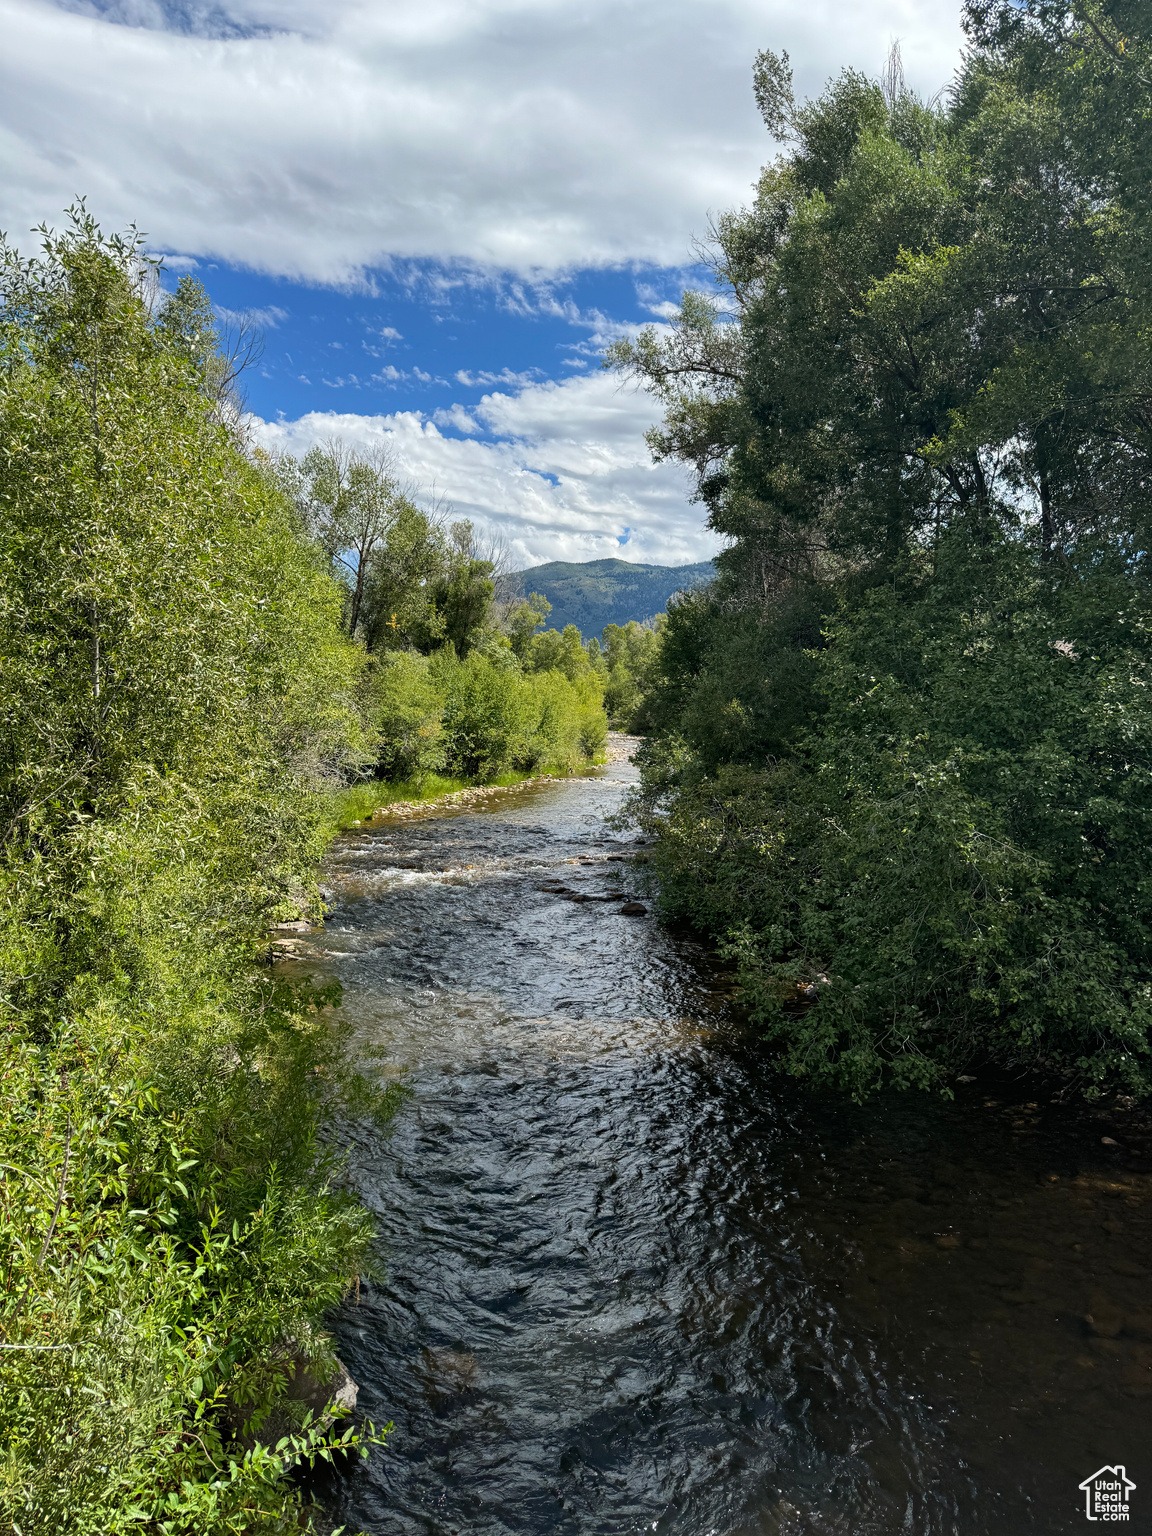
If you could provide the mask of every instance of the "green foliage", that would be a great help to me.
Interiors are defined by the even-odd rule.
[[[945,579],[883,587],[834,624],[816,667],[827,710],[799,753],[765,768],[719,766],[704,776],[693,756],[662,748],[665,782],[680,783],[656,853],[670,905],[728,935],[770,1037],[783,1043],[791,1069],[864,1093],[884,1082],[943,1085],[971,1059],[989,1054],[1072,1069],[1089,1088],[1114,1083],[1141,1095],[1150,1088],[1152,928],[1147,917],[1149,816],[1152,812],[1149,609],[1119,608],[1116,574],[1097,573],[1053,593],[1019,549],[991,551],[974,571],[963,555]]]
[[[661,665],[661,638],[667,627],[667,615],[660,615],[653,623],[642,625],[632,620],[625,626],[610,624],[603,629],[605,680],[605,706],[612,724],[625,731],[644,731],[651,724],[645,705]],[[690,604],[691,598],[680,600]]]
[[[495,595],[494,566],[492,561],[482,557],[476,543],[473,525],[465,520],[451,525],[449,539],[445,545],[441,569],[431,587],[431,603],[439,622],[435,634],[453,646],[458,655],[465,657],[484,629],[492,608]]]
[[[443,720],[449,768],[463,776],[486,782],[507,771],[568,771],[593,758],[603,745],[607,731],[598,679],[588,664],[576,634],[576,647],[585,658],[582,672],[568,657],[576,675],[572,679],[561,669],[547,667],[524,673],[509,648],[496,661],[476,648],[462,661],[448,648],[432,657],[432,675],[443,696]]]
[[[523,600],[514,600],[510,603],[502,626],[508,638],[510,647],[521,662],[528,653],[534,634],[547,619],[551,611],[551,605],[543,595],[537,592],[530,592]]]
[[[271,480],[238,452],[197,347],[209,345],[187,288],[154,322],[141,298],[137,244],[104,238],[81,210],[68,234],[46,237],[44,257],[28,263],[4,249],[0,293],[0,1109],[5,1161],[0,1228],[0,1424],[7,1449],[0,1481],[5,1517],[21,1532],[298,1529],[299,1499],[284,1474],[328,1446],[328,1429],[294,1420],[285,1396],[291,1356],[326,1360],[321,1319],[362,1265],[371,1233],[366,1216],[341,1193],[322,1132],[335,1112],[390,1114],[399,1090],[364,1083],[345,1065],[344,1033],[330,1018],[337,992],[275,982],[259,966],[271,920],[313,907],[329,786],[371,759],[372,742],[358,709],[364,655],[341,635],[342,595]],[[260,1431],[285,1417],[295,1426],[264,1445]]]
[[[528,651],[527,666],[532,672],[543,673],[553,671],[562,673],[571,683],[592,676],[596,670],[592,652],[585,649],[579,629],[574,625],[567,625],[562,632],[551,629],[533,637]],[[599,656],[598,645],[595,655]]]
[[[378,774],[385,780],[413,779],[438,771],[445,766],[447,750],[442,721],[445,700],[426,658],[414,652],[389,652],[375,659],[369,677],[371,719],[376,723],[378,735]]]
[[[470,652],[461,659],[450,644],[425,657],[416,652],[393,652],[371,658],[362,707],[375,730],[378,775],[382,782],[403,781],[419,787],[446,769],[456,788],[470,782],[490,783],[502,776],[544,771],[569,771],[593,759],[603,745],[607,730],[599,675],[575,630],[563,637],[552,632],[526,641],[530,653],[522,664],[509,637],[493,629],[473,630]]]
[[[885,1081],[936,1087],[972,1058],[1058,1067],[1089,1091],[1149,1092],[1152,965],[1147,910],[1148,717],[1148,400],[1152,395],[1146,196],[1148,28],[1141,8],[1121,3],[1072,8],[1055,0],[972,0],[967,19],[976,44],[948,104],[922,104],[905,89],[896,53],[881,83],[848,71],[817,100],[795,105],[786,58],[761,54],[755,84],[767,122],[790,146],[762,175],[755,207],[719,219],[714,271],[729,300],[689,293],[669,337],[652,331],[611,348],[610,363],[639,376],[666,406],[654,451],[692,464],[712,527],[730,538],[715,587],[672,606],[645,712],[653,730],[637,814],[654,830],[666,904],[721,936],[739,958],[756,1014],[792,1069],[866,1093]]]

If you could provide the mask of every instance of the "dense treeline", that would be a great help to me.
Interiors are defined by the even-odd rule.
[[[384,781],[420,781],[437,774],[487,781],[509,772],[567,771],[592,760],[604,744],[607,727],[603,701],[609,673],[595,641],[586,648],[575,626],[538,633],[551,608],[539,593],[524,594],[498,571],[497,550],[485,551],[468,521],[450,522],[421,508],[403,485],[388,448],[360,452],[334,440],[314,448],[302,458],[259,459],[268,478],[295,508],[303,531],[321,549],[344,596],[344,629],[370,653],[362,701],[377,744],[376,771]]]
[[[355,1448],[374,1439],[323,1412],[334,1367],[322,1321],[368,1261],[370,1222],[341,1188],[327,1127],[338,1114],[390,1117],[401,1089],[352,1070],[333,989],[283,981],[265,963],[275,921],[321,913],[314,874],[333,825],[333,790],[371,775],[445,766],[474,775],[588,761],[605,737],[601,667],[576,635],[536,634],[545,610],[528,598],[502,603],[466,524],[443,530],[400,491],[391,466],[330,447],[293,466],[246,451],[233,373],[202,290],[187,280],[164,299],[132,239],[106,239],[81,209],[34,261],[0,250],[0,1127],[4,1150],[0,1176],[0,1418],[4,1437],[0,1505],[14,1532],[300,1530],[293,1468],[338,1440]]]
[[[847,71],[817,101],[794,102],[787,56],[759,55],[754,89],[767,126],[787,147],[763,172],[753,207],[720,217],[714,230],[717,294],[687,293],[677,324],[615,347],[610,362],[640,378],[666,406],[653,449],[694,466],[711,527],[730,538],[715,585],[670,610],[649,711],[652,731],[640,817],[655,830],[665,903],[726,937],[762,1024],[793,1070],[864,1093],[885,1082],[944,1086],[966,1063],[986,1058],[1060,1068],[1091,1092],[1110,1087],[1141,1095],[1152,1086],[1152,733],[1152,589],[1148,574],[1152,429],[1149,10],[1134,0],[969,0],[969,53],[946,101],[922,102],[906,89],[895,53],[881,82]]]

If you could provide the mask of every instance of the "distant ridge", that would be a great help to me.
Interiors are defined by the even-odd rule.
[[[524,593],[539,592],[553,605],[546,626],[559,629],[574,623],[586,639],[599,636],[604,626],[611,623],[623,625],[632,620],[642,622],[665,610],[673,593],[706,584],[717,574],[711,561],[677,567],[637,564],[614,558],[583,562],[551,562],[516,573],[512,579],[523,583]]]

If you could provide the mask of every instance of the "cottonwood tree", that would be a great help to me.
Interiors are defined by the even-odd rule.
[[[298,462],[283,458],[277,466],[277,479],[292,495],[308,531],[324,550],[335,574],[347,590],[346,628],[354,638],[362,628],[366,587],[372,562],[399,527],[412,524],[415,505],[404,487],[393,450],[383,442],[368,449],[355,449],[334,437],[314,447]]]
[[[966,21],[974,43],[947,101],[917,100],[893,55],[880,81],[849,69],[813,101],[795,101],[787,59],[765,52],[757,61],[754,92],[781,154],[764,168],[753,205],[716,220],[712,291],[687,296],[673,325],[616,344],[607,361],[647,386],[666,409],[652,448],[693,468],[712,529],[728,538],[714,587],[672,606],[661,645],[645,780],[665,902],[738,947],[759,1023],[786,1046],[789,1067],[865,1093],[882,1081],[941,1085],[969,1057],[1059,1065],[1093,1091],[1108,1083],[1152,1093],[1152,930],[1142,892],[1152,876],[1152,590],[1146,553],[1152,540],[1152,329],[1149,72],[1152,30],[1144,0],[970,0]]]

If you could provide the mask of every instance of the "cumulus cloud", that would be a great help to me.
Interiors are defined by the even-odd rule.
[[[462,405],[455,403],[451,407],[437,409],[432,415],[431,420],[439,427],[448,427],[465,434],[478,434],[482,429]]]
[[[688,476],[678,465],[652,464],[643,435],[656,416],[649,397],[619,386],[614,377],[600,373],[556,382],[532,383],[513,392],[492,392],[467,411],[458,404],[429,416],[412,410],[373,416],[314,411],[293,421],[251,421],[254,436],[265,448],[299,454],[315,443],[334,436],[362,446],[389,440],[407,474],[426,493],[450,502],[454,514],[504,534],[519,566],[553,559],[586,560],[620,555],[625,544],[629,560],[678,565],[712,557],[721,542],[704,528],[701,507],[691,504]],[[469,435],[447,438],[441,426]]]
[[[929,91],[948,81],[959,54],[958,0],[693,0],[426,0],[421,5],[357,0],[0,0],[0,149],[6,166],[0,224],[16,236],[82,194],[108,227],[136,220],[158,247],[319,282],[354,282],[391,259],[432,259],[525,273],[628,262],[679,264],[710,210],[741,202],[770,147],[751,102],[750,67],[756,49],[766,44],[791,51],[801,92],[848,64],[879,71],[890,36],[901,36],[910,82]]]

